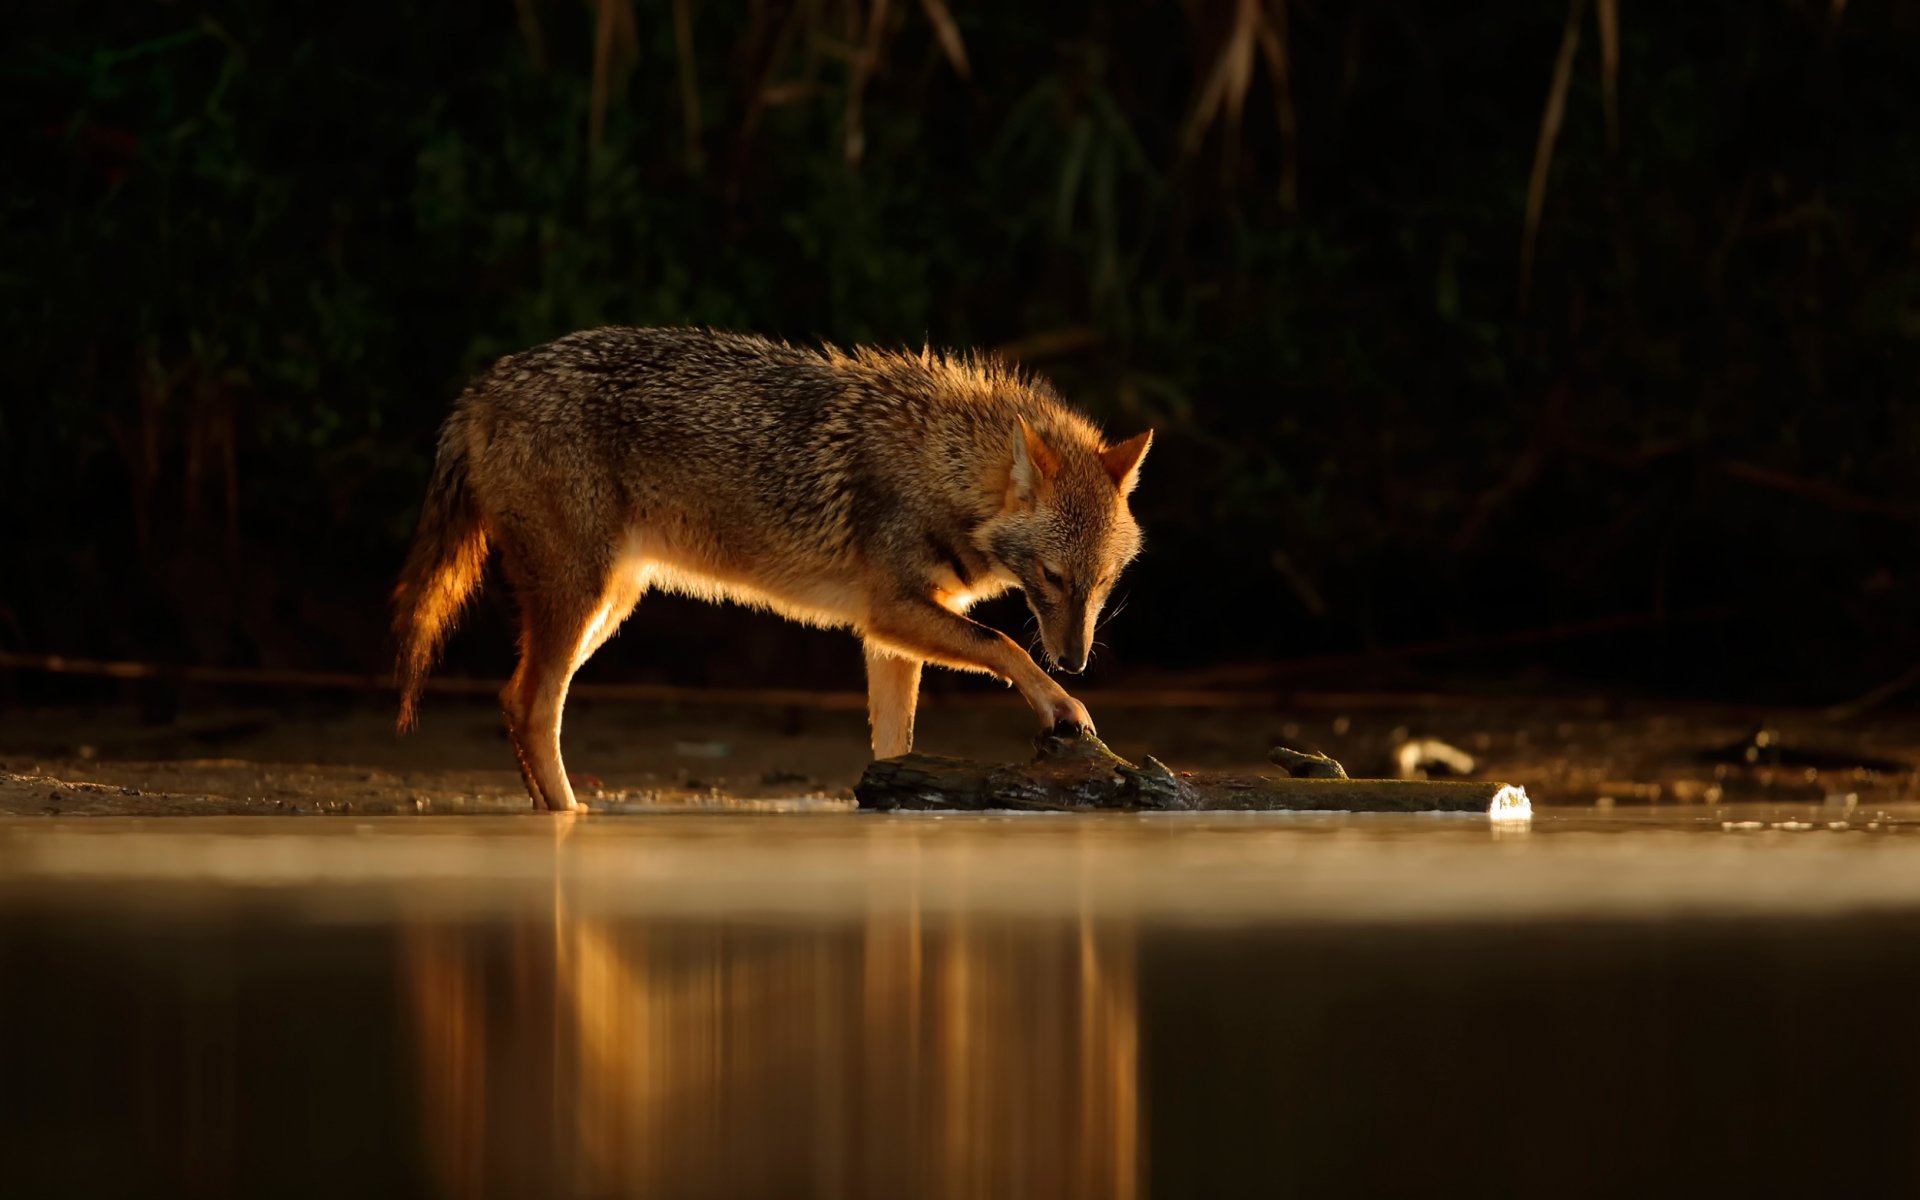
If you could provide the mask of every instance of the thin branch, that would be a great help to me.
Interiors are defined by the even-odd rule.
[[[589,151],[597,153],[603,141],[609,90],[615,26],[615,0],[598,0],[594,43],[589,120]]]
[[[1823,715],[1830,721],[1842,723],[1857,719],[1897,698],[1903,693],[1920,686],[1920,664],[1915,664],[1897,676],[1852,699],[1828,708]]]
[[[745,102],[746,107],[737,132],[728,184],[729,195],[736,198],[745,180],[751,160],[751,152],[767,109],[811,95],[816,87],[810,80],[780,84],[773,82],[798,41],[810,9],[806,3],[800,3],[793,7],[782,22],[756,76],[749,70],[750,80]]]
[[[887,15],[888,0],[871,0],[864,44],[853,60],[846,105],[844,155],[848,167],[857,166],[864,156],[865,136],[863,108],[865,91],[877,67],[882,45],[882,36]]]
[[[1892,503],[1860,495],[1827,482],[1744,461],[1724,461],[1718,466],[1727,475],[1753,485],[1791,495],[1833,509],[1900,520],[1912,520],[1920,516],[1920,510],[1910,505]]]
[[[1033,334],[997,345],[989,353],[1012,362],[1029,362],[1050,358],[1055,358],[1092,348],[1101,342],[1101,331],[1089,326],[1078,325]]]
[[[543,29],[534,5],[534,0],[515,0],[518,19],[523,38],[527,45],[529,57],[537,74],[545,75],[549,68],[549,61]]]
[[[1618,98],[1619,52],[1618,0],[1595,0],[1597,26],[1601,42],[1603,100],[1608,152],[1610,157],[1617,158],[1620,151],[1621,137]]]
[[[697,175],[704,165],[701,132],[702,125],[697,75],[697,64],[694,53],[690,0],[673,0],[673,15],[688,171]]]
[[[1251,82],[1258,27],[1262,19],[1259,0],[1237,0],[1234,22],[1189,118],[1183,138],[1183,151],[1189,155],[1196,152],[1216,118],[1224,114],[1230,125],[1237,128]]]
[[[1526,206],[1518,290],[1520,311],[1525,312],[1530,294],[1540,224],[1554,147],[1564,118],[1566,100],[1578,47],[1580,26],[1587,0],[1569,0],[1568,12],[1537,142]]]
[[[1290,213],[1297,211],[1299,154],[1297,119],[1292,88],[1290,36],[1287,0],[1272,0],[1272,16],[1262,15],[1259,27],[1259,43],[1272,75],[1277,120],[1282,146],[1280,197],[1283,208]]]
[[[963,79],[970,79],[970,65],[965,46],[958,27],[945,0],[922,0],[923,8],[933,26],[944,53],[955,71]]]

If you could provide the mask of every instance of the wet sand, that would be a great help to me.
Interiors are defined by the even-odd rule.
[[[1287,709],[1127,710],[1096,713],[1103,736],[1117,753],[1137,761],[1149,753],[1176,768],[1273,772],[1265,753],[1274,744],[1329,753],[1356,775],[1394,775],[1396,747],[1410,739],[1438,738],[1474,757],[1474,776],[1521,784],[1539,805],[1714,806],[1761,802],[1817,805],[1854,796],[1856,808],[1919,799],[1913,765],[1920,760],[1920,719],[1907,715],[1839,725],[1818,714],[1647,704],[1617,701],[1315,696]],[[438,699],[416,735],[396,736],[386,708],[201,709],[171,725],[148,727],[115,710],[31,710],[8,714],[0,727],[0,815],[362,815],[518,812],[529,808],[496,713],[485,703]],[[832,812],[852,805],[852,786],[868,760],[862,714],[580,702],[569,706],[564,744],[579,796],[606,811],[780,806]],[[1015,761],[1031,755],[1025,710],[1012,700],[1003,705],[930,706],[921,719],[917,750],[989,761]],[[1832,756],[1817,768],[1713,761],[1706,754],[1748,738],[1765,725],[1790,749]],[[1881,769],[1859,771],[1850,762],[1881,759]]]

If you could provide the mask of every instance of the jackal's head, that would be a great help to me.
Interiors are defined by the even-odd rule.
[[[1002,510],[980,528],[980,541],[1000,566],[1017,578],[1038,624],[1045,653],[1055,666],[1075,674],[1085,669],[1099,615],[1121,571],[1139,552],[1142,537],[1126,503],[1152,438],[1151,430],[1110,447],[1050,445],[1021,417],[1011,435],[1011,458]]]

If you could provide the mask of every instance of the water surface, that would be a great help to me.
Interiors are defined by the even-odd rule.
[[[630,818],[20,819],[0,823],[0,1069],[15,1113],[0,1128],[0,1194],[1083,1196],[1452,1193],[1507,1195],[1888,1194],[1919,1181],[1920,839],[1912,810],[1809,806],[1547,810],[1517,829],[1470,817],[686,815]]]

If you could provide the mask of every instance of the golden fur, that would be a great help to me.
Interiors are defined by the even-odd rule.
[[[964,617],[977,600],[1020,587],[1037,617],[1048,658],[1071,672],[1085,666],[1095,620],[1119,572],[1140,550],[1140,535],[1126,505],[1152,434],[1111,445],[1042,382],[987,358],[805,349],[746,335],[696,330],[611,327],[579,333],[501,360],[469,385],[442,430],[433,480],[395,599],[402,730],[414,723],[422,680],[493,550],[521,611],[520,664],[501,696],[510,735],[531,796],[552,810],[575,807],[558,746],[567,683],[651,588],[759,607],[803,623],[853,629],[865,640],[874,753],[889,757],[909,750],[921,663],[993,673],[1018,688],[1044,725],[1091,723],[1086,711],[1009,638]]]

